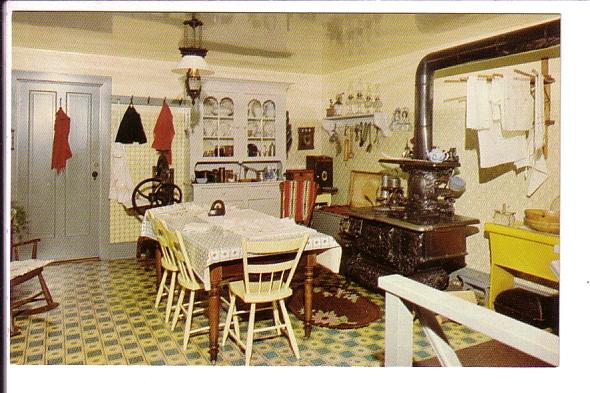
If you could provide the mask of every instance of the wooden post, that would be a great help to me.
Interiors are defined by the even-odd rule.
[[[551,106],[551,84],[550,84],[552,80],[549,74],[549,69],[548,58],[543,58],[541,62],[541,71],[544,78],[544,140],[543,153],[546,159],[548,155],[548,127],[554,124],[554,121],[551,120],[550,112]]]

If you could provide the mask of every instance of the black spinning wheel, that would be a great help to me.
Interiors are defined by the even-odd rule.
[[[182,202],[182,190],[176,185],[171,183],[167,183],[158,178],[149,178],[140,182],[133,191],[132,196],[132,203],[134,211],[140,216],[144,215],[145,211],[152,208],[169,205]]]

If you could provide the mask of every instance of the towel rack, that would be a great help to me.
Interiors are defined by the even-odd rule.
[[[478,78],[485,78],[488,82],[492,80],[495,77],[503,77],[503,74],[499,73],[494,73],[490,74],[486,74],[478,75],[477,74]],[[460,77],[462,78],[454,79],[447,79],[443,81],[446,83],[462,83],[467,81],[467,77]]]

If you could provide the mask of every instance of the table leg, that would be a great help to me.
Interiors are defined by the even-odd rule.
[[[492,266],[490,272],[490,289],[488,297],[488,308],[494,309],[494,302],[497,296],[503,291],[512,288],[514,285],[514,278],[513,274],[499,266],[492,263]]]
[[[307,254],[306,257],[305,273],[304,294],[305,292],[304,301],[304,325],[305,337],[308,338],[310,337],[312,326],[311,322],[312,312],[313,283],[313,272],[316,262],[316,254]]]
[[[211,288],[209,292],[208,303],[209,331],[209,346],[210,360],[214,365],[217,359],[217,355],[219,350],[218,344],[219,330],[220,304],[220,295],[221,267],[213,267],[210,271]]]
[[[154,256],[156,268],[156,279],[157,277],[156,287],[158,287],[162,278],[162,272],[161,255],[161,251],[159,247],[155,248]]]

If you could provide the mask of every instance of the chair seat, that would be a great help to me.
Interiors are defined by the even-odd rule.
[[[246,303],[265,303],[283,299],[290,297],[292,294],[292,289],[289,287],[285,287],[278,291],[273,290],[270,296],[268,293],[271,282],[262,282],[260,293],[256,293],[259,289],[260,285],[255,285],[255,283],[251,283],[251,293],[246,293],[244,281],[234,281],[229,283],[229,287],[232,292]]]
[[[179,270],[177,266],[168,262],[163,258],[161,260],[162,267],[167,270],[173,272],[178,272]]]
[[[10,263],[10,278],[11,280],[24,275],[33,271],[37,269],[42,268],[56,260],[31,259],[26,260],[12,261]]]
[[[188,280],[183,276],[182,275],[178,275],[177,277],[178,281],[179,284],[187,290],[196,291],[204,289],[204,285],[200,282],[196,281]]]

